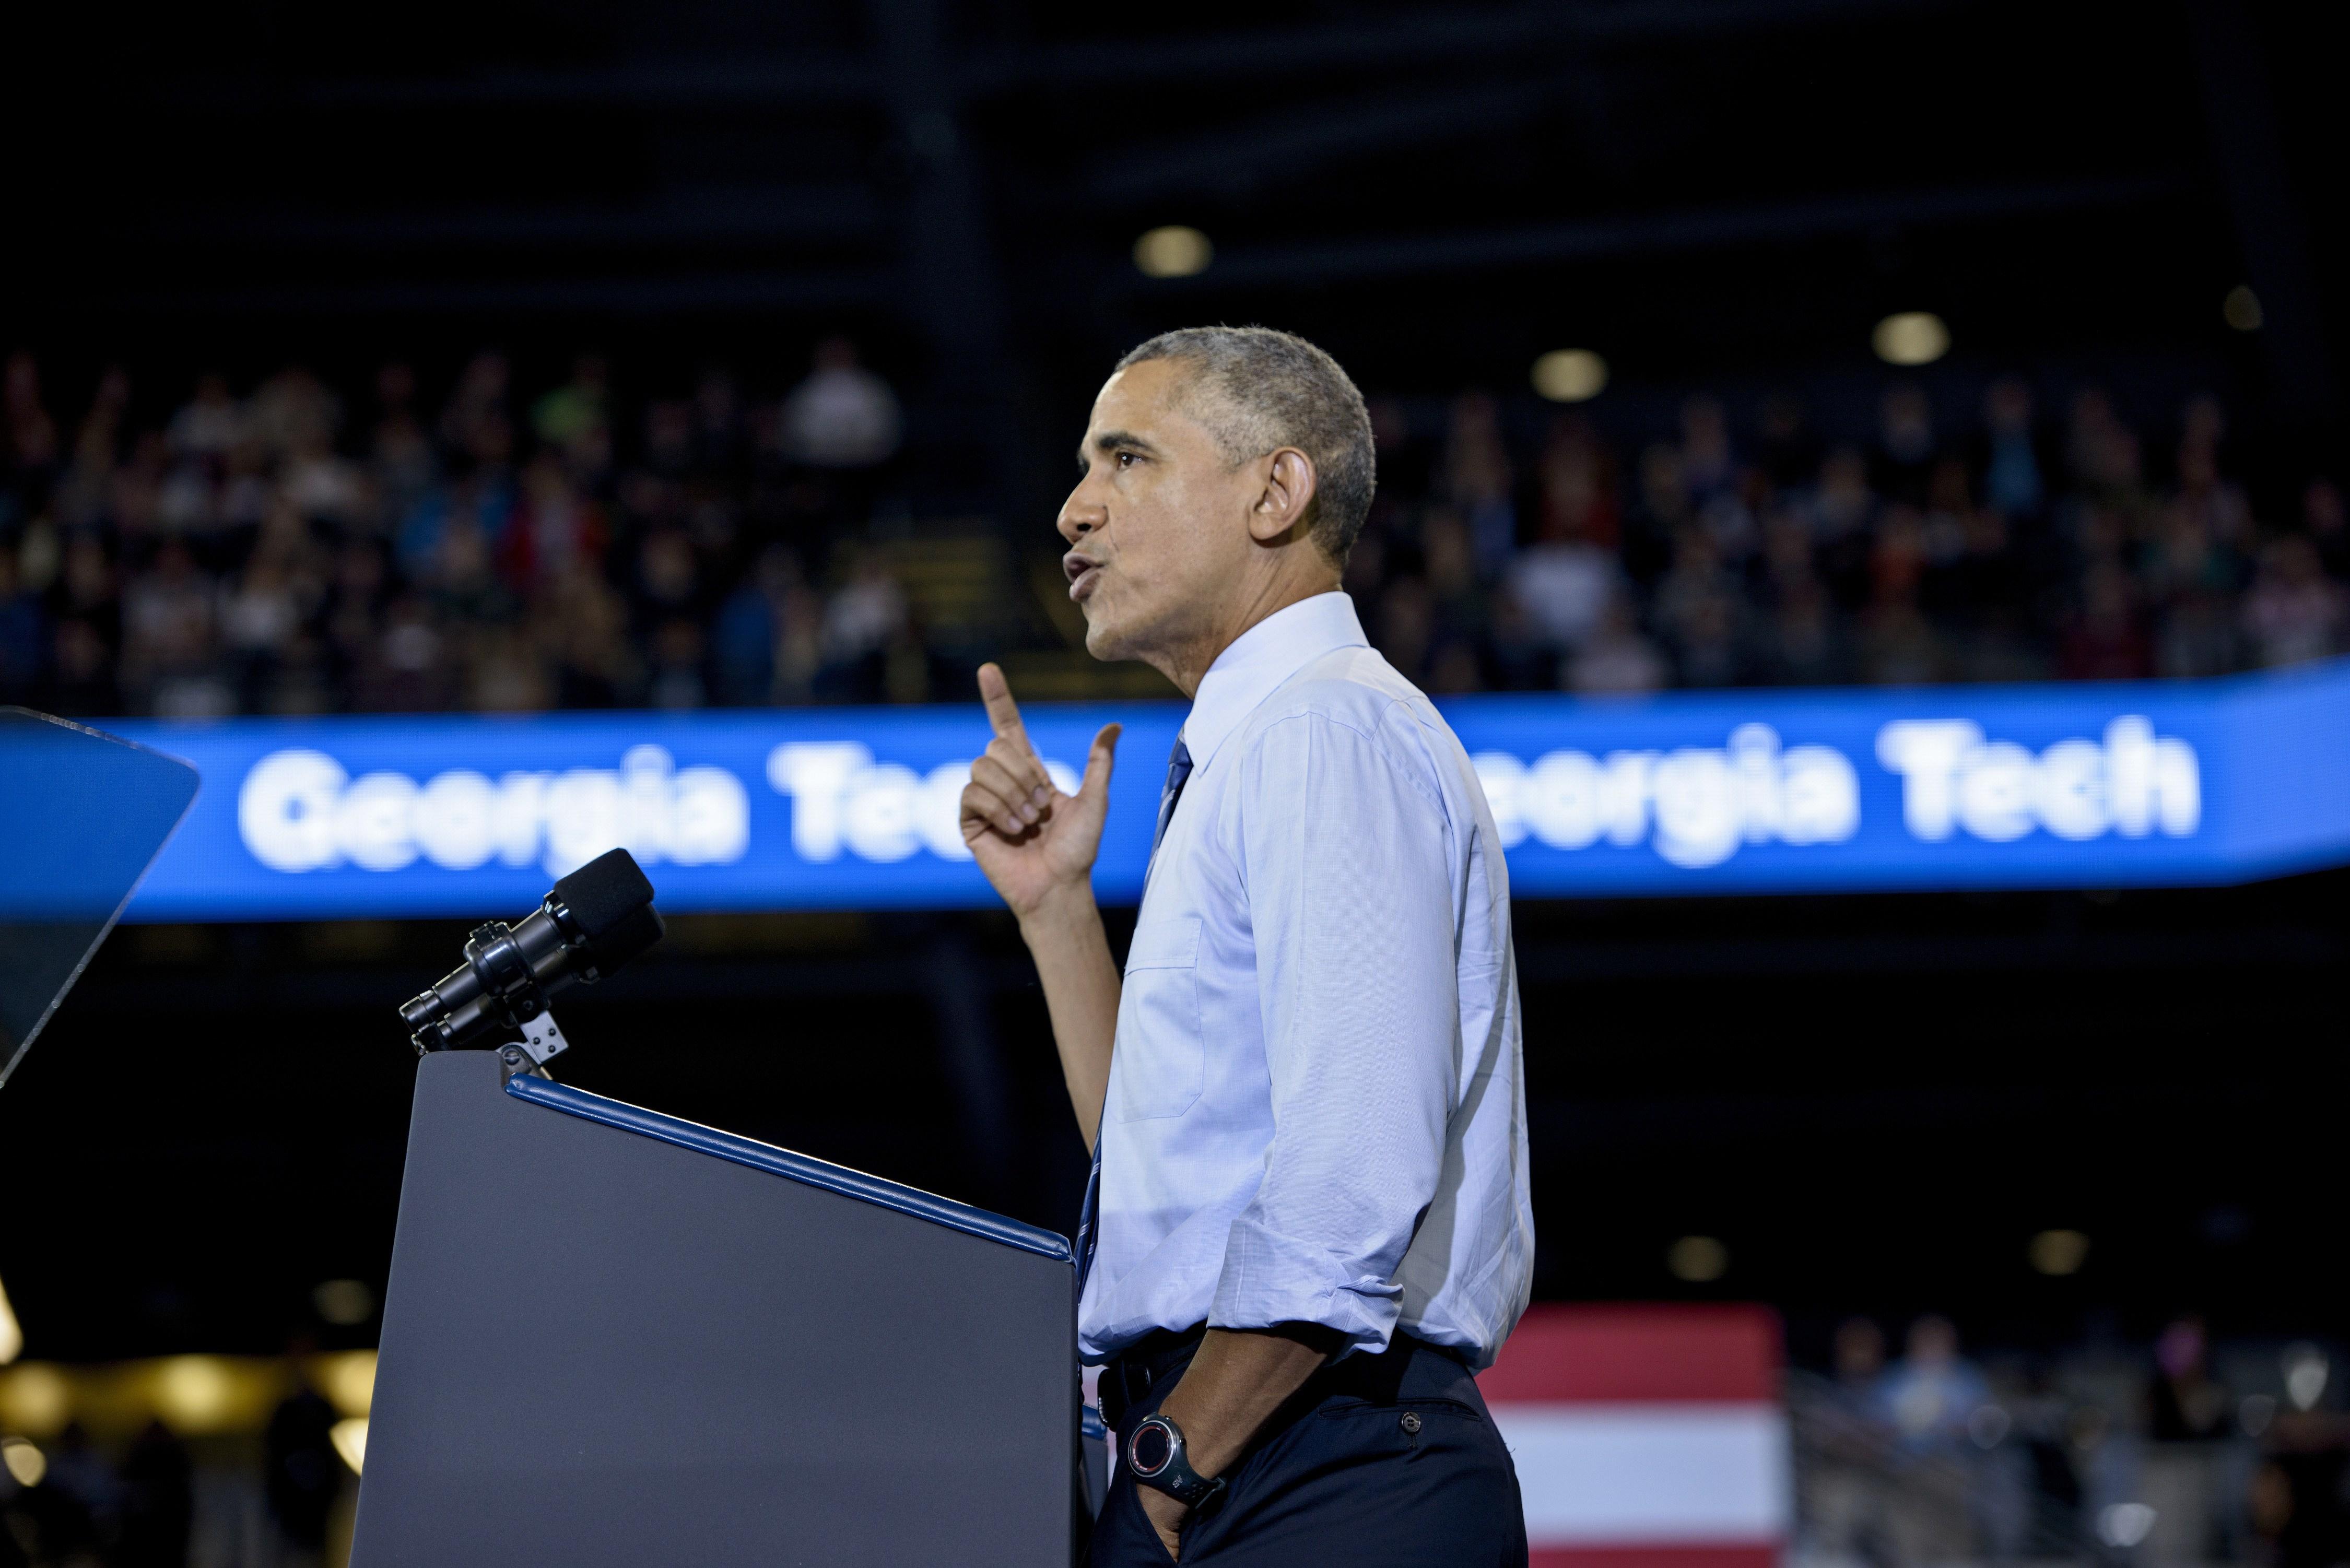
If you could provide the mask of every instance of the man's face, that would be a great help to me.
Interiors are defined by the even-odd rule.
[[[1079,456],[1085,474],[1063,506],[1056,525],[1072,547],[1064,558],[1072,597],[1087,618],[1087,650],[1102,659],[1145,658],[1211,633],[1228,609],[1224,602],[1243,587],[1253,545],[1247,524],[1263,486],[1254,463],[1228,464],[1210,431],[1178,406],[1190,371],[1177,361],[1153,359],[1114,374],[1097,397]]]

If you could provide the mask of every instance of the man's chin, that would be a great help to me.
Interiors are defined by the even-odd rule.
[[[1109,625],[1089,617],[1085,643],[1087,650],[1091,657],[1103,661],[1118,661],[1135,657],[1127,645],[1127,639]]]

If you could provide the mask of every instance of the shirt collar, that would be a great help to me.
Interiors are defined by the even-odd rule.
[[[1343,590],[1333,590],[1301,600],[1278,611],[1247,629],[1221,653],[1201,680],[1180,735],[1197,769],[1204,768],[1222,743],[1250,714],[1295,672],[1318,657],[1342,648],[1368,646],[1351,598]]]

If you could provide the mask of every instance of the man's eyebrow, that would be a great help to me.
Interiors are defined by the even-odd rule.
[[[1159,455],[1157,448],[1148,441],[1129,431],[1112,430],[1098,433],[1090,443],[1090,449],[1107,454],[1121,450],[1133,450],[1150,456]],[[1088,447],[1082,445],[1076,456],[1081,468],[1088,465]]]

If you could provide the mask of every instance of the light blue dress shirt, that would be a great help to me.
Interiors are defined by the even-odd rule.
[[[1382,1350],[1399,1327],[1487,1365],[1527,1304],[1534,1247],[1518,1002],[1503,846],[1467,754],[1431,704],[1367,645],[1349,597],[1336,591],[1288,607],[1243,634],[1205,674],[1181,733],[1195,766],[1151,865],[1127,963],[1102,1127],[1099,1240],[1079,1311],[1081,1353],[1099,1362],[1153,1330],[1316,1323],[1338,1331],[1350,1349]]]

